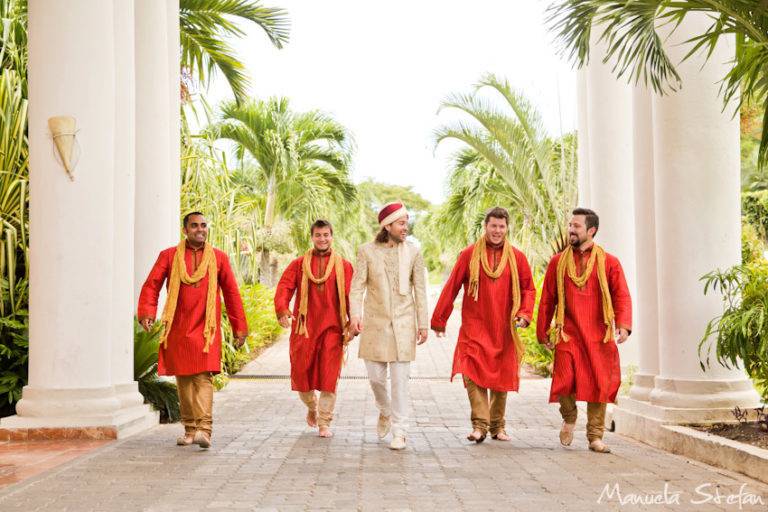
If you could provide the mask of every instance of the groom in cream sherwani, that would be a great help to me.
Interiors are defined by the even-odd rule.
[[[410,410],[409,382],[410,364],[415,358],[416,345],[427,341],[428,318],[425,269],[420,249],[406,240],[408,232],[408,212],[401,202],[385,205],[378,217],[381,230],[374,241],[359,247],[350,294],[350,307],[351,327],[354,333],[361,333],[359,357],[365,360],[369,380],[380,413],[377,426],[378,437],[382,439],[391,431],[393,435],[390,448],[400,450],[405,448]],[[391,395],[387,388],[387,371],[388,367],[391,381]]]

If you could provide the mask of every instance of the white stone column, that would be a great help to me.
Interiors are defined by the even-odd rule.
[[[179,190],[177,184],[180,168],[178,148],[179,141],[178,124],[179,112],[178,49],[176,53],[175,73],[169,70],[171,58],[170,39],[178,40],[178,0],[135,0],[136,113],[136,195],[134,307],[137,303],[140,288],[161,250],[177,244],[179,239]],[[172,4],[176,6],[176,16],[169,19]],[[175,35],[168,29],[175,24]],[[176,77],[176,82],[170,85],[171,77]],[[173,88],[175,100],[171,101]]]
[[[171,216],[168,228],[174,242],[179,240],[180,236],[181,180],[181,146],[180,142],[181,124],[181,102],[180,97],[181,93],[180,58],[181,54],[180,37],[180,14],[179,0],[166,0],[168,45],[168,61],[167,68],[169,76],[169,108],[168,112],[169,126],[169,155],[168,178],[170,180],[168,201],[170,201]]]
[[[722,312],[721,299],[715,294],[704,295],[700,276],[716,268],[724,269],[740,262],[740,204],[739,197],[740,165],[739,118],[732,116],[732,106],[723,111],[719,90],[719,82],[731,65],[735,46],[733,37],[725,37],[704,66],[705,54],[697,54],[677,67],[682,79],[682,91],[653,99],[654,119],[655,182],[658,256],[660,360],[651,402],[661,407],[686,409],[685,419],[693,421],[717,417],[718,412],[728,419],[731,407],[756,405],[759,398],[742,371],[726,369],[715,362],[707,372],[700,368],[697,348],[708,321]],[[704,14],[690,14],[668,40],[667,49],[673,62],[680,62],[690,46],[681,43],[705,31],[712,21]]]
[[[617,79],[611,69],[613,65],[602,63],[606,48],[603,43],[593,43],[591,50],[590,62],[586,68],[587,92],[587,116],[589,168],[590,202],[579,205],[595,210],[600,218],[600,225],[596,240],[605,250],[618,258],[623,268],[633,300],[633,308],[637,309],[635,278],[635,240],[633,183],[632,89],[625,81]],[[633,336],[629,341],[619,347],[622,369],[638,364],[638,346]]]
[[[591,205],[589,162],[589,135],[587,111],[588,105],[588,93],[587,72],[585,68],[580,68],[577,73],[577,147],[578,169],[578,205]]]
[[[133,259],[135,206],[135,78],[134,43],[134,0],[115,0],[114,4],[115,68],[115,95],[116,103],[114,124],[115,142],[115,168],[113,192],[114,238],[114,252],[113,297],[114,319],[112,325],[112,361],[113,381],[122,409],[141,406],[144,398],[139,394],[134,378],[133,295],[134,263]]]
[[[639,369],[634,375],[634,381],[629,394],[633,399],[647,401],[654,386],[654,378],[658,374],[659,356],[658,323],[658,301],[655,203],[653,158],[654,154],[651,91],[643,86],[637,86],[633,92],[633,138],[635,222],[636,278],[637,293],[634,301],[640,305],[634,320],[633,342],[639,346]]]
[[[131,171],[130,166],[115,162],[127,146],[116,137],[126,133],[115,129],[125,110],[117,104],[124,99],[127,57],[118,46],[122,41],[114,31],[124,25],[116,16],[126,15],[122,4],[116,11],[112,2],[100,0],[72,0],[67,2],[29,1],[29,65],[30,219],[30,324],[29,381],[16,408],[17,415],[2,419],[2,428],[102,427],[115,434],[156,416],[140,405],[126,412],[114,388],[116,370],[123,380],[126,364],[122,347],[116,349],[115,339],[119,334],[124,345],[125,310],[118,309],[120,293],[131,293],[116,277],[131,260],[115,253],[125,242],[118,230],[132,226],[130,211],[124,225],[116,221],[115,190]],[[47,124],[49,117],[67,115],[77,120],[77,141],[79,157],[72,182],[54,155],[53,143]]]

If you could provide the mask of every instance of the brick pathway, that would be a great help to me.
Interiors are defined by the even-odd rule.
[[[743,510],[767,510],[768,487],[745,477],[699,464],[612,434],[606,436],[615,453],[603,456],[586,451],[583,414],[573,447],[564,450],[556,440],[559,421],[556,407],[546,403],[549,380],[524,380],[520,395],[510,395],[507,407],[509,444],[489,440],[478,446],[463,439],[469,430],[468,403],[461,383],[431,377],[447,375],[452,342],[432,339],[419,350],[418,372],[411,384],[414,418],[407,451],[393,452],[374,435],[377,413],[366,380],[348,379],[340,381],[334,439],[324,441],[303,424],[305,410],[284,379],[233,380],[216,398],[213,448],[207,451],[173,445],[179,426],[165,425],[123,441],[116,442],[44,474],[0,490],[0,511],[103,511],[356,510],[490,510],[547,512],[553,510],[739,510],[739,504],[727,504],[724,496],[742,491],[760,496],[764,504],[755,506],[743,503]],[[620,506],[616,495],[597,503],[606,485],[613,490],[616,484],[625,498],[663,495],[666,486],[670,505]],[[721,503],[690,503],[707,497],[694,491],[697,487],[713,496],[717,485]],[[277,354],[285,347],[276,347],[270,352]],[[455,321],[448,333],[455,336]],[[356,371],[354,362],[346,371]]]

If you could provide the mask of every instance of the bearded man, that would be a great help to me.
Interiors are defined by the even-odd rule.
[[[606,404],[614,402],[622,379],[617,345],[625,342],[631,333],[632,317],[631,299],[621,265],[616,257],[608,253],[592,240],[599,228],[599,216],[590,209],[578,208],[573,210],[568,229],[569,243],[565,250],[552,258],[547,268],[538,312],[537,339],[555,352],[550,402],[559,402],[563,423],[560,433],[560,441],[565,447],[571,444],[577,416],[576,401],[587,401],[587,436],[590,451],[609,454],[610,449],[603,441]]]

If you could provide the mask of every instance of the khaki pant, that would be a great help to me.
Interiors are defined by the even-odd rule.
[[[589,443],[598,439],[602,439],[605,427],[605,418],[607,403],[587,402],[587,428],[586,432]],[[559,397],[561,415],[564,421],[569,424],[575,424],[577,417],[577,407],[575,399],[572,395]]]
[[[468,395],[471,407],[471,419],[473,428],[485,434],[490,430],[491,435],[495,435],[504,430],[505,424],[505,415],[507,392],[502,392],[490,390],[479,386],[467,377],[463,378]]]
[[[334,393],[323,391],[319,393],[319,400],[314,390],[307,392],[299,392],[300,398],[309,410],[317,411],[317,423],[319,427],[329,427],[332,421],[336,398],[336,394]]]
[[[176,376],[176,380],[180,406],[181,420],[185,430],[185,434],[194,434],[198,429],[210,435],[212,431],[212,415],[213,395],[214,391],[211,372],[204,372],[199,374],[184,376]]]

